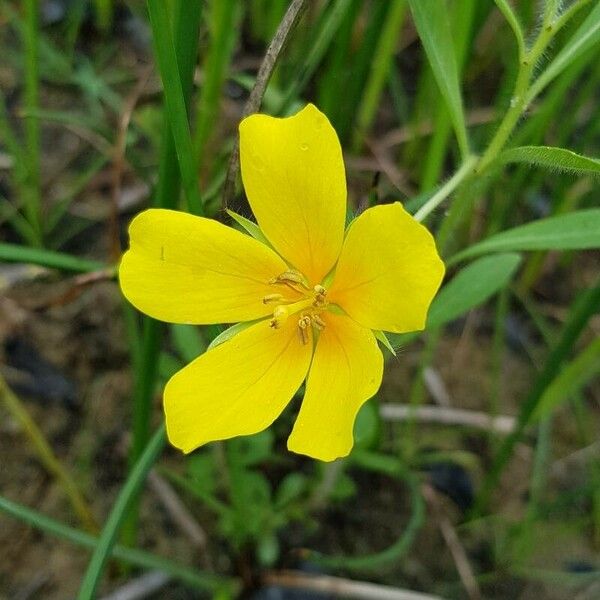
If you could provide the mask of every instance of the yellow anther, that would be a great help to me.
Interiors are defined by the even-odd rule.
[[[298,329],[299,335],[301,340],[304,345],[308,344],[309,340],[309,328],[311,324],[311,319],[308,315],[304,315],[299,319],[298,324]]]
[[[313,289],[315,293],[313,304],[314,307],[321,307],[326,304],[326,300],[327,290],[321,285],[315,285]]]
[[[284,299],[283,295],[279,294],[270,294],[265,296],[262,300],[263,304],[271,304],[280,302],[284,300]]]
[[[325,328],[326,324],[317,313],[312,315],[312,320],[314,324],[317,329],[321,330]]]
[[[269,280],[270,284],[298,284],[305,288],[305,289],[309,289],[305,279],[303,275],[299,272],[294,270],[289,270]]]
[[[303,315],[299,320],[298,325],[301,329],[307,329],[311,324],[311,317],[307,315]]]

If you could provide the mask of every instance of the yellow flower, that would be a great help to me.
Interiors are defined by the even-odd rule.
[[[172,444],[187,453],[208,442],[256,433],[268,427],[280,414],[306,378],[306,392],[287,446],[292,451],[326,461],[347,455],[353,446],[353,423],[360,406],[377,392],[382,378],[383,360],[373,329],[400,333],[424,329],[428,307],[445,273],[431,234],[397,203],[368,208],[344,231],[346,208],[346,183],[342,154],[337,135],[325,115],[310,104],[294,116],[282,119],[258,114],[244,119],[240,126],[241,175],[250,204],[268,244],[212,220],[176,211],[152,209],[139,214],[130,225],[130,250],[124,255],[119,272],[122,291],[132,304],[146,314],[167,322],[200,324],[231,323],[259,320],[205,353],[172,377],[163,392],[168,437]]]

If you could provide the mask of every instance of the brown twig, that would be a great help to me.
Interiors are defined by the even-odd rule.
[[[263,583],[269,585],[275,585],[287,588],[298,589],[329,594],[338,597],[350,598],[362,600],[441,600],[440,597],[402,589],[366,582],[349,580],[344,578],[321,575],[317,576],[295,571],[286,570],[267,572],[263,577]]]
[[[291,33],[298,22],[301,14],[307,3],[307,0],[292,0],[267,50],[257,75],[256,80],[244,107],[243,118],[259,110],[265,91],[281,52]],[[222,194],[222,211],[226,210],[235,192],[235,185],[239,167],[239,136],[236,136],[235,144],[231,154]]]
[[[102,600],[141,600],[153,596],[168,584],[170,577],[166,574],[159,571],[151,571],[127,583],[110,594],[102,598]]]
[[[401,404],[381,404],[380,409],[381,418],[388,421],[403,421],[410,418],[423,422],[453,425],[461,425],[484,430],[491,430],[501,434],[509,434],[515,429],[515,417],[503,415],[493,417],[483,412],[437,406],[421,406],[413,407]]]
[[[481,592],[478,584],[475,578],[466,552],[458,536],[454,527],[445,513],[436,493],[432,486],[425,484],[421,487],[423,496],[429,506],[435,517],[444,540],[451,554],[462,582],[471,600],[481,600]]]

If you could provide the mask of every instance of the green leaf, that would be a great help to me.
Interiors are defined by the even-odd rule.
[[[199,190],[194,151],[188,119],[184,92],[181,80],[170,20],[168,3],[163,0],[149,0],[147,5],[151,24],[155,49],[156,59],[163,84],[166,112],[169,120],[179,163],[182,183],[184,188],[190,210],[194,214],[203,214],[203,207]]]
[[[461,94],[456,57],[450,26],[451,19],[445,0],[408,0],[411,10],[414,22],[442,96],[448,107],[463,158],[469,155],[469,147]]]
[[[561,148],[545,146],[524,146],[509,149],[503,152],[498,158],[498,162],[505,164],[508,163],[528,163],[548,168],[552,170],[558,170],[584,174],[589,174],[600,175],[600,160],[593,158],[581,155],[569,150]]]
[[[453,256],[446,264],[451,265],[470,257],[492,252],[538,250],[574,250],[600,248],[600,209],[587,209],[536,221],[494,235],[480,242]]]
[[[463,269],[446,285],[442,288],[432,304],[427,318],[427,329],[437,328],[451,321],[464,314],[473,308],[482,304],[506,285],[514,275],[521,261],[521,256],[513,252],[482,258],[472,263]]]
[[[305,494],[308,488],[308,479],[306,475],[298,472],[293,472],[286,475],[278,486],[275,497],[275,506],[276,510],[281,510],[291,503],[299,499]]]
[[[438,328],[455,319],[472,309],[484,303],[504,287],[511,279],[515,273],[521,261],[521,255],[514,253],[505,253],[479,259],[462,269],[449,283],[444,286],[433,301],[428,314],[426,329],[433,329]],[[396,348],[405,345],[417,337],[421,332],[413,332],[404,334],[387,334]]]
[[[367,449],[375,447],[380,435],[381,418],[377,401],[372,400],[362,405],[355,420],[353,432],[354,434],[354,447],[358,449]]]
[[[530,97],[535,97],[545,86],[562,72],[580,56],[600,41],[600,3],[598,3],[559,53],[533,84],[530,93]]]
[[[203,340],[198,327],[193,325],[183,324],[170,324],[172,339],[179,354],[186,362],[190,362],[204,352],[206,346]]]
[[[235,221],[250,235],[255,239],[261,242],[270,247],[272,247],[260,228],[256,223],[231,210],[226,209],[227,214]]]
[[[80,258],[68,254],[42,249],[31,248],[15,244],[4,243],[0,243],[0,260],[11,262],[18,262],[34,264],[41,266],[55,268],[63,270],[84,273],[108,269],[111,267],[99,262]]]
[[[161,571],[170,575],[174,578],[196,588],[216,593],[225,587],[231,588],[231,593],[234,593],[236,586],[235,580],[227,580],[215,574],[201,571],[195,566],[191,568],[137,548],[129,548],[115,544],[111,549],[111,556],[118,559],[149,570]],[[10,500],[0,497],[0,512],[5,513],[46,533],[88,549],[94,549],[98,543],[97,538]]]
[[[232,439],[229,443],[227,449],[230,463],[234,468],[255,466],[267,461],[272,458],[275,439],[275,435],[270,428],[255,434],[242,436]]]
[[[600,337],[593,341],[575,358],[565,366],[546,389],[540,400],[532,417],[535,419],[542,418],[552,412],[557,406],[573,397],[584,385],[600,372]]]
[[[132,501],[139,493],[148,473],[162,452],[166,443],[166,434],[164,425],[161,425],[149,442],[120,490],[116,500],[107,519],[85,573],[77,598],[79,600],[93,600],[96,596],[96,591],[106,564],[115,544],[120,529]]]

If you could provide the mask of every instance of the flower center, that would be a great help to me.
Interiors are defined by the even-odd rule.
[[[289,270],[270,280],[269,284],[275,286],[286,287],[301,295],[300,299],[287,300],[282,293],[273,293],[263,297],[263,303],[275,305],[272,318],[269,326],[277,330],[291,316],[298,316],[298,333],[302,343],[307,344],[309,340],[309,328],[313,327],[319,331],[326,326],[319,314],[327,308],[327,290],[320,284],[310,287],[306,279],[299,271]]]

